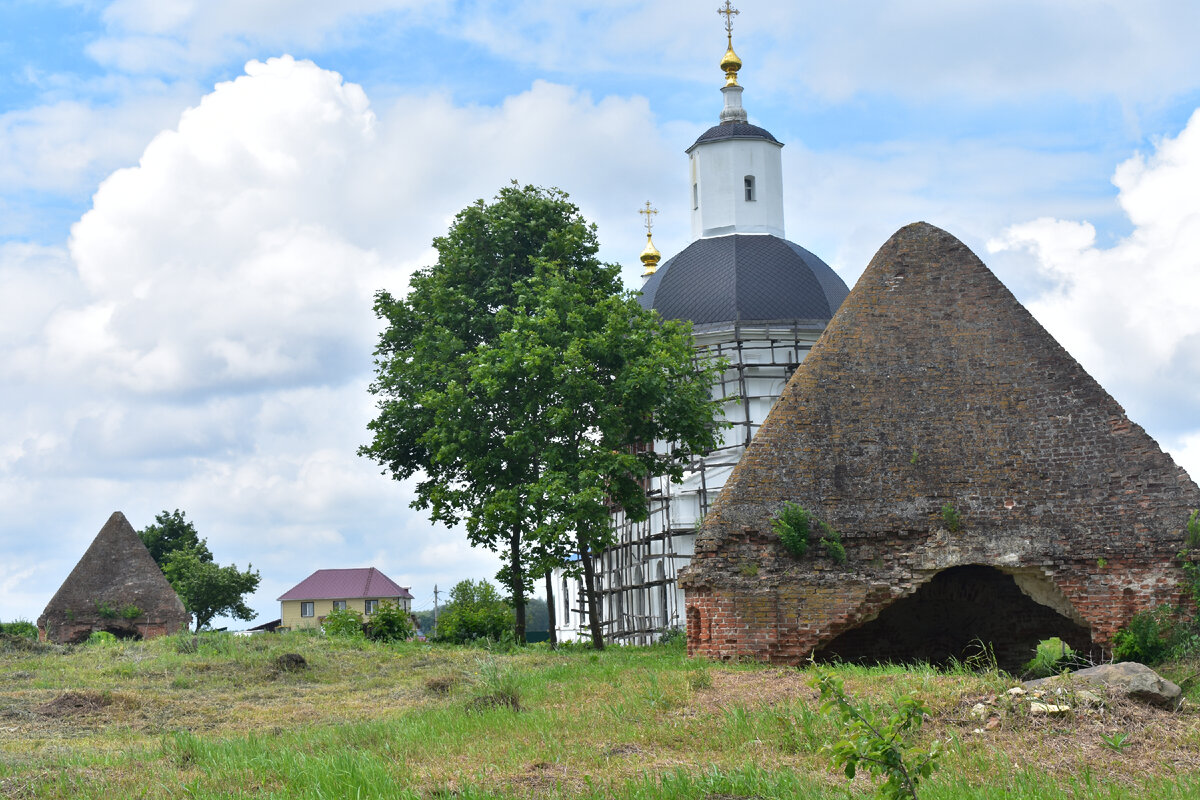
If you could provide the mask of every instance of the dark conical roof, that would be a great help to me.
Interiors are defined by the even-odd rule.
[[[641,302],[644,307],[653,308],[666,318],[690,320],[697,326],[756,322],[803,321],[819,329],[831,318],[848,292],[846,285],[826,263],[799,245],[772,235],[752,234],[734,234],[725,236],[699,239],[662,265],[647,281],[642,290]]]
[[[963,242],[930,224],[917,223],[902,228],[880,249],[788,385],[721,492],[697,539],[697,557],[682,580],[688,592],[735,598],[764,595],[790,599],[792,621],[779,623],[774,642],[786,642],[793,660],[922,585],[941,570],[977,564],[1049,582],[1040,600],[1089,628],[1102,643],[1137,610],[1172,601],[1179,568],[1173,563],[1190,510],[1200,507],[1200,488],[1050,335]],[[786,501],[798,503],[842,533],[850,556],[844,565],[793,559],[772,538],[770,521]],[[744,549],[747,530],[768,550],[761,575],[750,582],[729,570],[730,561]],[[961,531],[942,510],[947,506],[964,521]],[[795,600],[820,595],[822,603]]]
[[[37,622],[55,640],[74,640],[84,628],[103,630],[116,627],[140,634],[146,625],[165,626],[170,632],[185,626],[190,618],[178,596],[125,516],[119,511],[113,513],[52,599]],[[142,613],[132,620],[121,617],[121,611],[135,607]],[[72,631],[61,636],[56,635],[56,631]]]

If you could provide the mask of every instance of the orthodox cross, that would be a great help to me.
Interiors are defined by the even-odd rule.
[[[639,214],[645,215],[645,225],[648,237],[650,236],[652,227],[652,216],[660,212],[656,209],[652,208],[650,201],[646,201],[645,208],[639,210]]]
[[[726,16],[725,24],[727,35],[731,40],[732,32],[732,17],[740,13],[740,11],[732,7],[731,0],[725,0],[724,8],[717,8],[717,13]]]

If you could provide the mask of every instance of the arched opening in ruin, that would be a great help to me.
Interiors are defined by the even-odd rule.
[[[913,593],[880,610],[876,617],[838,636],[813,654],[817,660],[839,660],[858,663],[892,662],[897,663],[927,662],[937,665],[968,661],[981,652],[980,641],[989,647],[1000,668],[1016,673],[1033,657],[1040,641],[1056,636],[1078,651],[1089,653],[1091,638],[1087,624],[1050,580],[1033,571],[1005,572],[989,566],[969,565],[943,569]]]
[[[90,628],[82,627],[75,630],[68,636],[63,639],[62,644],[80,644],[86,642],[94,632],[103,632],[111,634],[120,640],[139,640],[143,639],[142,633],[136,627],[127,627],[111,624],[109,625],[98,625]]]

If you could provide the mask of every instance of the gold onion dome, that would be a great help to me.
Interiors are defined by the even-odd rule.
[[[640,259],[645,267],[644,277],[654,274],[661,258],[661,254],[654,245],[651,238],[651,234],[647,232],[647,243],[645,248],[640,255]]]
[[[727,49],[720,63],[720,68],[725,72],[726,78],[726,85],[737,85],[737,74],[742,66],[742,62],[732,48],[731,38],[730,38]]]

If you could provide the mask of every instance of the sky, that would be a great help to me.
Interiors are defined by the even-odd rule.
[[[375,291],[404,292],[411,272],[434,261],[431,245],[463,207],[513,181],[563,188],[598,229],[604,259],[622,264],[629,288],[639,287],[643,203],[657,207],[654,241],[666,258],[689,244],[686,148],[720,113],[725,32],[714,0],[508,0],[0,0],[0,620],[35,620],[112,511],[120,509],[139,530],[163,510],[183,509],[221,563],[252,564],[263,580],[251,603],[262,622],[279,616],[275,598],[318,568],[375,566],[412,591],[419,610],[460,579],[492,577],[497,559],[409,507],[413,485],[391,480],[355,451],[369,439]],[[893,1],[740,0],[733,32],[749,118],[783,141],[787,237],[823,257],[851,286],[877,249],[902,225],[922,219],[952,232],[975,251],[1045,326],[1194,477],[1200,475],[1200,99],[1200,5],[1189,0]]]

